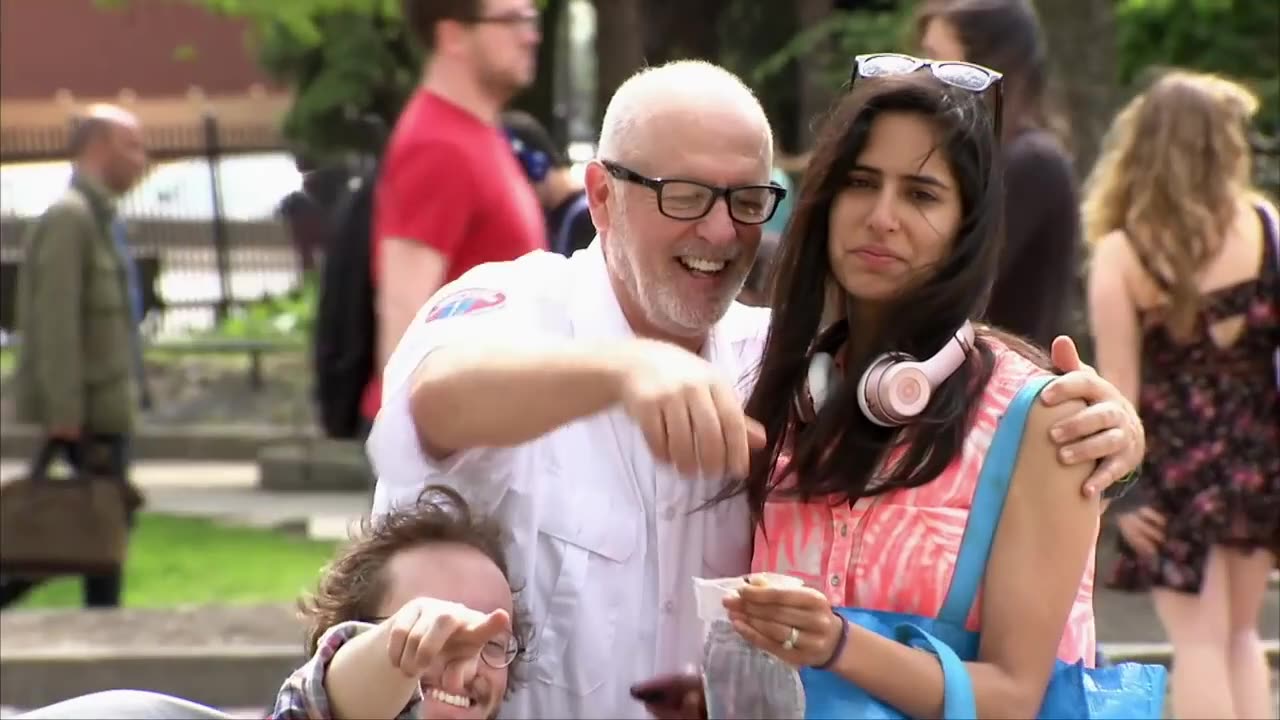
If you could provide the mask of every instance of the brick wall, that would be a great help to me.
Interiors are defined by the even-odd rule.
[[[49,99],[62,89],[80,97],[115,97],[122,89],[130,89],[140,97],[184,96],[192,85],[211,95],[242,93],[254,84],[271,85],[256,65],[254,55],[246,40],[246,26],[240,21],[216,16],[191,3],[168,0],[132,0],[125,9],[107,10],[97,8],[92,0],[3,0],[0,4],[0,96],[4,99]],[[189,59],[178,59],[174,51],[188,45],[195,51]]]

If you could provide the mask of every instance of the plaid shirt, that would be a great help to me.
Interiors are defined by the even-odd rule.
[[[375,626],[368,623],[349,621],[338,624],[326,631],[320,640],[315,655],[305,664],[291,674],[279,691],[272,711],[266,720],[327,720],[333,716],[324,683],[328,667],[339,648],[350,639]],[[412,720],[419,717],[418,710],[423,698],[420,690],[415,689],[415,696],[395,720]]]

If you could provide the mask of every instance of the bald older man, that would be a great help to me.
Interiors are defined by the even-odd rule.
[[[117,198],[133,187],[145,171],[146,157],[140,125],[134,116],[116,106],[96,105],[75,123],[70,144],[75,169],[69,187],[28,230],[17,296],[17,327],[21,340],[15,386],[19,419],[41,426],[48,440],[66,449],[73,464],[98,458],[123,482],[127,477],[127,441],[132,430],[140,386],[141,362],[137,333],[141,302],[133,262],[115,206]],[[85,604],[91,607],[116,606],[121,601],[121,579],[119,571],[85,578]],[[4,578],[0,586],[0,606],[13,602],[34,584],[22,578]]]
[[[700,509],[720,488],[725,475],[743,476],[760,429],[741,410],[766,335],[769,310],[735,303],[782,189],[769,183],[773,145],[770,125],[752,92],[733,74],[704,62],[684,61],[645,70],[619,87],[605,114],[597,157],[586,170],[586,188],[598,240],[570,258],[544,253],[478,267],[436,293],[415,319],[386,366],[383,405],[367,446],[378,476],[374,513],[414,500],[425,483],[455,487],[477,510],[500,517],[510,532],[509,556],[537,631],[529,684],[503,709],[504,718],[646,717],[646,709],[630,696],[631,685],[698,661],[703,635],[689,578],[741,575],[749,570],[752,521],[742,498]],[[1086,371],[1060,379],[1060,394],[1104,400],[1126,428],[1140,426],[1117,392]],[[1136,431],[1106,434],[1079,447],[1089,460],[1114,455],[1121,474],[1138,464],[1142,440]],[[1077,426],[1067,433],[1077,441],[1094,428]],[[1092,478],[1105,486],[1115,477]]]

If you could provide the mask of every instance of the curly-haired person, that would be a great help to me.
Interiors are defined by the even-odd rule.
[[[515,601],[502,548],[502,529],[488,519],[473,515],[453,489],[428,486],[417,504],[364,524],[363,531],[326,570],[315,593],[299,604],[308,622],[307,649],[311,659],[287,679],[278,696],[271,720],[431,718],[494,718],[503,699],[518,681],[527,635]]]

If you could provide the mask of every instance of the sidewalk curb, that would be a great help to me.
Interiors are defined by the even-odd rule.
[[[1100,643],[1100,649],[1110,663],[1131,662],[1169,666],[1172,659],[1172,646],[1168,643]],[[1280,668],[1280,639],[1263,640],[1264,651],[1271,668]]]
[[[282,428],[278,426],[233,424],[177,427],[142,425],[132,436],[131,451],[134,460],[197,460],[257,462],[260,449],[283,442],[304,442],[318,438],[317,433],[298,428]],[[29,459],[33,457],[44,435],[36,426],[7,422],[0,434],[0,458]]]
[[[290,645],[174,647],[157,646],[123,649],[72,646],[0,652],[0,704],[15,707],[39,707],[68,698],[102,690],[126,687],[167,693],[215,707],[254,707],[268,703],[286,677],[306,660],[300,648]],[[1111,663],[1132,662],[1168,665],[1173,652],[1169,643],[1104,643],[1101,648]],[[1270,666],[1280,666],[1280,639],[1264,641]]]
[[[131,438],[131,455],[135,462],[161,462],[244,463],[256,467],[259,489],[283,492],[358,492],[371,490],[373,474],[360,443],[353,441],[328,439],[296,429],[283,429],[267,426],[236,425],[232,426],[192,426],[176,428],[144,426]],[[0,459],[26,463],[35,455],[43,437],[36,427],[8,423],[0,434]]]
[[[283,681],[306,660],[300,646],[155,647],[126,649],[74,647],[0,653],[0,705],[23,708],[40,707],[73,697],[103,690],[123,688],[145,689],[177,696],[213,707],[268,707]]]

